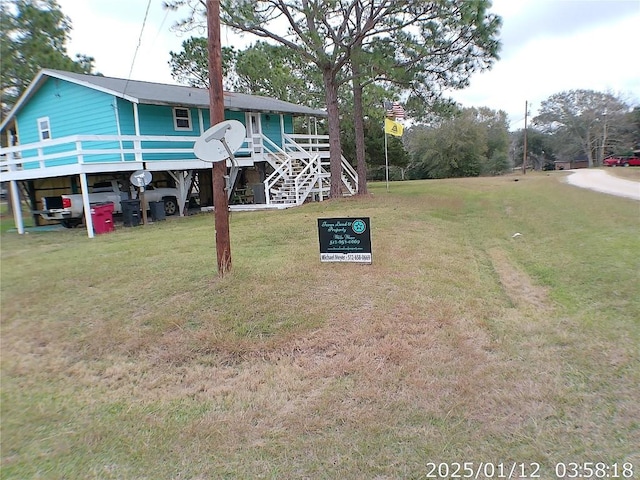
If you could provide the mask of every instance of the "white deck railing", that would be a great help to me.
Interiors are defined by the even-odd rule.
[[[295,156],[295,153],[303,152],[307,159],[316,154],[320,159],[324,173],[329,173],[330,144],[328,135],[285,134],[284,137],[285,142],[284,147],[287,152]],[[343,155],[341,158],[342,172],[342,182],[351,195],[357,194],[358,176],[356,171]]]
[[[118,135],[75,135],[28,144],[0,148],[0,166],[1,180],[20,180],[47,176],[47,171],[83,165],[92,165],[94,170],[104,164],[111,171],[119,165],[128,170],[127,163],[158,162],[171,162],[173,169],[179,169],[175,164],[203,163],[194,154],[193,146],[197,137],[192,136]],[[261,152],[255,152],[253,138],[247,138],[235,156],[240,160],[245,159],[252,162],[266,161],[274,168],[274,172],[265,182],[266,192],[270,192],[279,179],[288,177],[295,181],[296,198],[304,200],[311,191],[317,191],[322,196],[329,173],[329,148],[328,135],[314,135],[284,134],[282,147],[263,135],[261,143]],[[357,173],[343,157],[341,177],[349,192],[353,194],[357,185]],[[302,172],[294,173],[292,159],[296,159],[303,168]]]
[[[0,148],[0,172],[16,172],[26,170],[43,170],[42,175],[48,168],[72,165],[103,164],[176,160],[196,162],[200,160],[195,156],[193,146],[197,137],[190,136],[120,135],[75,135],[33,143]],[[252,156],[252,140],[248,137],[236,154],[239,158]]]

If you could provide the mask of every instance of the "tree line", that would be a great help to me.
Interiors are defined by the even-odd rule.
[[[601,166],[604,159],[612,155],[632,155],[640,149],[640,107],[632,101],[626,101],[619,95],[609,92],[600,92],[592,90],[577,89],[554,94],[542,102],[538,115],[533,118],[534,128],[528,137],[528,160],[535,169],[550,161],[564,159],[585,159],[590,167]],[[520,148],[521,157],[524,161],[524,153]],[[520,146],[522,142],[518,141],[516,145]]]
[[[306,0],[258,1],[254,0],[221,0],[221,22],[238,33],[249,33],[280,49],[260,44],[252,46],[277,57],[266,63],[266,72],[279,74],[278,67],[288,58],[284,74],[298,73],[294,81],[285,83],[287,90],[302,84],[304,89],[295,93],[296,102],[319,93],[327,112],[326,130],[329,136],[331,180],[330,197],[341,196],[341,162],[344,133],[352,134],[357,170],[360,178],[367,178],[367,113],[373,104],[377,105],[376,114],[380,118],[382,101],[405,98],[407,107],[416,119],[442,102],[444,89],[464,88],[473,73],[490,67],[498,59],[500,18],[488,11],[491,4],[489,0]],[[185,13],[184,21],[178,26],[186,30],[205,26],[207,2],[199,0],[170,0],[167,6]],[[261,69],[258,73],[270,84],[281,85]],[[366,194],[366,181],[361,181],[357,193]]]
[[[11,0],[0,2],[0,120],[4,118],[41,68],[57,69],[79,73],[93,73],[95,58],[84,54],[77,54],[75,60],[68,56],[66,47],[72,27],[71,20],[63,13],[55,0]]]
[[[473,73],[490,67],[498,59],[500,18],[488,12],[489,0],[444,0],[436,3],[422,0],[293,0],[272,1],[222,0],[222,22],[238,32],[251,33],[261,39],[241,50],[223,47],[223,73],[227,90],[268,96],[317,108],[327,108],[328,118],[323,127],[330,137],[332,173],[340,171],[340,154],[355,160],[360,178],[382,179],[384,166],[383,101],[402,99],[411,121],[403,138],[388,138],[388,157],[396,178],[437,178],[499,174],[523,163],[523,131],[510,132],[506,113],[485,108],[465,108],[446,98],[445,90],[465,87]],[[608,155],[630,153],[639,146],[640,110],[612,93],[575,90],[553,95],[543,103],[528,132],[527,162],[537,169],[557,159],[583,156],[595,167]],[[2,114],[6,114],[40,68],[52,68],[94,74],[94,58],[82,54],[71,60],[65,50],[72,22],[63,14],[55,0],[11,0],[0,5],[2,64],[1,76]],[[184,40],[181,52],[171,52],[170,68],[175,81],[208,89],[207,40],[199,36]],[[172,0],[165,7],[182,11],[186,18],[174,28],[188,31],[206,22],[205,1],[196,0]],[[339,189],[340,173],[336,173],[334,189]],[[360,193],[366,193],[366,182],[361,182]]]
[[[427,114],[426,109],[411,126],[402,140],[390,137],[388,149],[393,179],[422,179],[501,174],[522,165],[524,154],[524,130],[510,132],[507,113],[486,108],[464,108],[443,98],[431,103],[431,111]],[[590,166],[599,166],[608,155],[630,155],[638,146],[640,123],[640,110],[614,94],[587,90],[574,90],[555,94],[545,100],[527,132],[527,163],[532,169],[552,168],[555,160],[591,159]],[[226,88],[250,94],[260,94],[319,108],[323,106],[322,84],[318,74],[286,47],[259,41],[240,51],[226,47],[222,50]],[[363,92],[363,127],[366,150],[367,179],[383,180],[385,163],[382,126],[384,112],[380,100],[388,91],[371,83]],[[192,38],[184,41],[180,52],[171,52],[171,72],[176,81],[194,86],[207,87],[206,38]],[[342,116],[341,147],[347,158],[356,158],[356,151],[353,120],[348,116]],[[349,90],[343,90],[338,100],[342,111],[354,111],[353,98]]]

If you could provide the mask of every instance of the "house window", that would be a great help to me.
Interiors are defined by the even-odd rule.
[[[192,130],[191,111],[185,108],[173,108],[174,120],[174,126],[175,130],[190,131]]]
[[[38,128],[40,139],[42,141],[46,140],[51,139],[51,132],[49,119],[48,117],[44,117],[37,120]]]

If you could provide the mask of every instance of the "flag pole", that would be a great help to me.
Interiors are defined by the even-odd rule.
[[[389,173],[388,154],[387,141],[387,137],[386,128],[385,131],[384,135],[385,143],[384,141],[385,147],[385,162],[386,182],[386,189],[388,193],[389,191]]]

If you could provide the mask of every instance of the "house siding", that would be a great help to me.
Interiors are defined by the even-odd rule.
[[[118,134],[117,129],[113,96],[59,79],[49,78],[17,116],[17,121],[21,145],[40,141],[37,118],[49,117],[52,140],[74,135],[86,135],[91,134],[114,135]],[[74,143],[42,148],[44,154],[60,153],[76,149]],[[77,163],[77,157],[71,156],[46,161],[46,166],[56,166]],[[111,142],[93,142],[84,144],[82,148],[115,148]],[[84,155],[84,162],[101,161],[109,161],[103,156]],[[23,152],[24,159],[37,155],[37,150]],[[23,168],[29,168],[30,164],[26,162]]]
[[[224,115],[225,120],[234,120],[238,121],[243,124],[246,129],[246,112],[242,111],[229,110],[225,110]],[[243,142],[243,143],[240,147],[239,151],[235,152],[235,157],[249,157],[250,155],[249,145],[247,142]],[[208,116],[208,110],[207,113]]]
[[[283,142],[281,132],[280,115],[276,114],[266,114],[262,113],[261,116],[261,127],[263,135],[265,136],[275,144],[282,147]]]
[[[190,148],[200,134],[198,115],[198,109],[194,108],[190,108],[191,116],[191,131],[176,130],[174,126],[173,111],[173,106],[143,105],[139,105],[140,135],[153,135],[194,137],[193,142],[185,142],[173,143],[169,146],[164,142],[142,142],[142,148],[158,149],[167,148]],[[191,154],[178,153],[174,154],[170,153],[166,154],[152,153],[154,154],[144,154],[143,161],[182,160],[191,160],[196,159],[195,155]]]
[[[136,131],[136,118],[134,104],[130,101],[99,90],[69,81],[52,77],[45,77],[39,87],[15,115],[19,145],[30,145],[21,151],[22,162],[18,168],[35,169],[43,166],[36,158],[43,156],[55,156],[44,161],[44,167],[55,167],[85,163],[102,163],[130,161],[196,160],[195,155],[186,151],[178,153],[144,153],[142,159],[132,153],[124,153],[120,150],[133,150],[136,146],[133,141],[94,141],[82,140],[81,146],[69,137],[88,135],[143,135],[173,137],[177,136],[193,138],[193,141],[177,142],[162,141],[142,142],[142,148],[159,150],[168,149],[192,149],[193,143],[210,125],[210,112],[208,108],[190,107],[192,130],[175,130],[172,105],[137,104],[137,118],[139,122],[139,132]],[[262,133],[276,145],[283,146],[281,120],[284,120],[284,132],[293,132],[293,115],[260,112]],[[49,121],[51,140],[40,141],[38,120],[46,117]],[[246,126],[246,112],[233,109],[224,111],[225,120],[238,120]],[[253,153],[246,142],[236,153],[238,157],[249,157]],[[98,150],[108,150],[108,153],[91,153]],[[64,143],[59,145],[60,139],[69,139]]]
[[[118,119],[121,135],[136,135],[134,109],[134,105],[128,101],[120,98],[116,98],[118,115]],[[134,144],[130,141],[126,142],[122,142],[122,149],[134,149]],[[123,158],[126,161],[131,161],[135,160],[135,154],[124,154]]]
[[[118,117],[120,125],[120,135],[136,135],[135,125],[135,121],[133,104],[128,101],[117,97]]]
[[[284,132],[288,134],[293,134],[294,130],[293,125],[293,117],[290,115],[284,115]]]

